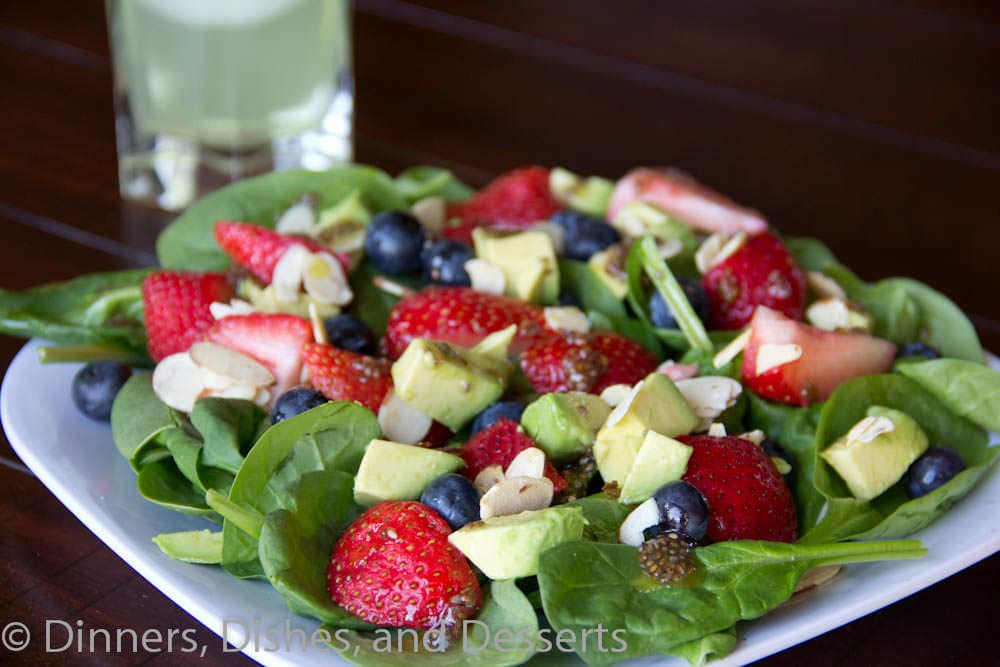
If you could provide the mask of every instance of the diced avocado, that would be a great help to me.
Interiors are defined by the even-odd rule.
[[[582,392],[546,393],[526,407],[520,422],[527,433],[552,460],[559,461],[571,459],[581,454],[593,444],[597,431],[611,413],[611,408],[600,397]]]
[[[449,541],[492,580],[510,579],[535,575],[538,570],[538,558],[542,552],[558,544],[581,539],[586,522],[581,507],[566,505],[561,505],[539,510],[527,511],[514,515],[496,517],[468,524],[449,536]]]
[[[653,431],[648,431],[645,436],[632,466],[622,486],[619,500],[626,504],[640,503],[653,495],[656,490],[668,482],[680,479],[686,470],[693,449],[678,441]]]
[[[605,285],[614,296],[620,300],[624,299],[628,292],[627,278],[624,265],[625,251],[623,246],[615,244],[602,251],[594,254],[588,261],[588,265],[594,273]]]
[[[499,362],[506,362],[510,346],[516,336],[518,329],[517,325],[512,324],[504,329],[495,332],[489,335],[472,348],[470,352],[493,360]]]
[[[153,542],[167,555],[174,559],[190,563],[207,564],[220,564],[222,559],[222,531],[194,530],[180,532],[159,534],[153,538]]]
[[[511,366],[506,360],[496,358],[495,354],[479,354],[474,351],[444,342],[415,338],[391,368],[395,392],[405,401],[442,423],[453,431],[457,431],[487,406],[497,400],[503,393]]]
[[[251,303],[255,310],[264,313],[283,313],[295,315],[305,318],[309,318],[309,304],[313,303],[317,310],[318,316],[323,319],[339,313],[340,309],[335,305],[316,300],[305,293],[300,293],[295,301],[291,302],[280,301],[276,298],[273,286],[261,287],[251,280],[241,280],[237,290],[239,297]]]
[[[597,435],[593,450],[597,466],[606,482],[614,480],[623,486],[633,466],[647,432],[651,430],[668,437],[690,433],[700,422],[680,392],[667,376],[659,373],[652,373],[633,389],[632,397],[615,408]]]
[[[610,198],[614,188],[614,183],[610,180],[594,176],[583,178],[568,170],[558,167],[550,171],[550,190],[554,197],[574,209],[593,216],[603,217],[607,209]]]
[[[535,303],[552,304],[557,303],[559,290],[559,272],[555,250],[551,237],[543,231],[533,230],[515,233],[497,232],[479,228],[472,233],[477,257],[486,260],[499,267],[505,275],[507,295]]]
[[[900,411],[880,406],[873,406],[868,409],[866,418],[819,454],[841,477],[854,497],[860,500],[870,500],[880,495],[900,480],[910,466],[928,447],[928,438],[921,428],[911,417]]]
[[[461,457],[441,451],[374,438],[369,444],[362,459],[354,483],[354,501],[360,505],[368,506],[384,500],[416,500],[428,484],[439,476],[458,470],[465,465]]]
[[[356,190],[337,204],[320,212],[318,221],[313,234],[322,242],[335,250],[342,252],[350,252],[360,250],[363,244],[366,227],[371,218],[371,214],[362,202],[360,190]]]

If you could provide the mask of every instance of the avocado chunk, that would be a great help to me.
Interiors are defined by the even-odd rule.
[[[622,503],[629,504],[639,503],[651,497],[656,490],[668,482],[679,480],[686,470],[688,461],[693,451],[691,447],[654,431],[647,431],[631,469],[622,485],[619,499]]]
[[[588,265],[591,270],[605,285],[612,294],[619,300],[623,300],[628,292],[628,287],[624,264],[625,258],[625,248],[619,244],[615,244],[602,251],[594,254],[588,261]]]
[[[842,478],[853,496],[860,500],[870,500],[882,494],[901,479],[909,467],[929,446],[928,438],[915,420],[900,411],[880,406],[873,406],[868,409],[866,418],[862,420],[847,433],[820,453],[823,458]]]
[[[595,176],[584,178],[570,171],[560,167],[551,169],[549,182],[550,190],[554,197],[571,208],[592,216],[603,217],[609,203],[615,184],[610,180]]]
[[[171,533],[163,533],[155,536],[152,541],[167,555],[174,559],[190,563],[205,564],[219,564],[222,560],[222,531],[193,530]]]
[[[408,403],[442,423],[453,431],[457,431],[486,407],[495,401],[503,394],[511,367],[506,358],[495,349],[482,353],[445,342],[415,338],[391,368],[395,393]]]
[[[506,295],[535,303],[552,304],[557,303],[559,290],[559,273],[555,249],[551,237],[543,231],[531,230],[515,233],[491,231],[479,227],[473,233],[476,255],[500,268],[506,278]]]
[[[578,456],[593,444],[597,431],[611,413],[611,408],[600,397],[583,392],[547,393],[526,407],[520,421],[525,431],[553,461],[565,461]]]
[[[605,482],[616,481],[623,487],[634,464],[647,432],[652,431],[668,437],[689,433],[700,423],[681,393],[667,376],[659,373],[652,373],[633,388],[632,395],[615,409],[597,434],[593,450],[597,466]]]
[[[439,476],[456,471],[465,465],[461,457],[441,451],[374,438],[369,444],[362,459],[354,484],[354,501],[360,505],[369,506],[385,500],[416,500],[428,484]]]
[[[363,204],[360,190],[356,190],[337,204],[321,211],[314,232],[315,237],[334,250],[340,252],[354,252],[360,250],[363,245],[366,227],[371,218],[371,213]]]
[[[489,579],[500,580],[537,575],[539,554],[558,544],[581,539],[586,521],[581,506],[560,505],[544,509],[522,512],[518,514],[491,518],[468,524],[449,536],[449,541],[482,571]]]

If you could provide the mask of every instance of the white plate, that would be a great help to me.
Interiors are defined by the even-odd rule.
[[[168,511],[141,499],[136,489],[134,473],[114,447],[108,427],[80,416],[69,399],[70,381],[78,366],[38,364],[35,341],[24,346],[8,369],[0,398],[0,416],[9,439],[19,456],[70,511],[137,572],[211,630],[239,646],[254,635],[253,627],[273,630],[285,636],[286,626],[311,633],[318,624],[289,613],[279,595],[265,582],[236,580],[217,568],[180,563],[164,556],[150,540],[158,533],[208,527],[208,522]],[[799,598],[755,623],[742,625],[741,643],[729,657],[711,664],[720,667],[746,664],[821,634],[881,608],[945,578],[1000,550],[1000,523],[980,520],[1000,510],[1000,475],[994,470],[971,494],[950,511],[947,521],[940,521],[916,535],[930,551],[924,559],[850,566],[828,586]],[[343,664],[328,650],[319,648],[303,651],[298,643],[279,651],[270,650],[260,632],[261,646],[247,645],[244,652],[266,666],[301,666]],[[684,665],[676,659],[652,658],[629,662],[636,665]],[[991,365],[1000,368],[997,358],[991,358]]]

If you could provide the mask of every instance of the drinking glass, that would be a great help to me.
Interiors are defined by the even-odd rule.
[[[272,170],[298,167],[321,169],[352,159],[353,90],[348,0],[107,0],[106,7],[114,70],[116,129],[120,190],[124,199],[144,201],[170,211],[182,209],[206,192],[240,178]]]

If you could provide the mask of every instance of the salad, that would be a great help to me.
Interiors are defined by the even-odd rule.
[[[19,292],[0,291],[0,332],[52,341],[39,350],[44,362],[86,362],[69,388],[74,405],[87,417],[109,421],[115,446],[135,471],[138,490],[149,502],[206,519],[205,529],[158,535],[154,542],[172,558],[270,582],[292,612],[317,619],[345,660],[368,666],[416,661],[501,667],[524,663],[540,653],[574,653],[595,666],[656,653],[682,657],[695,666],[725,655],[737,645],[737,623],[761,617],[804,589],[820,586],[852,563],[922,557],[927,551],[909,536],[940,517],[988,472],[996,456],[987,431],[1000,431],[1000,373],[992,371],[966,314],[937,290],[907,277],[864,282],[815,239],[783,237],[762,217],[674,170],[638,168],[613,181],[556,168],[519,167],[475,192],[444,169],[417,166],[393,178],[372,167],[348,166],[323,172],[283,171],[234,184],[191,206],[157,240],[161,268],[97,274]],[[405,649],[385,651],[386,637]]]

